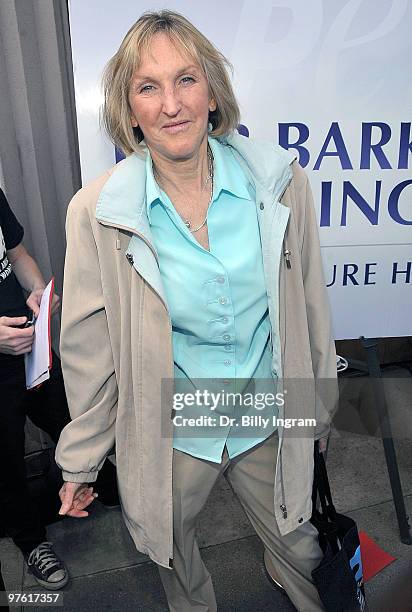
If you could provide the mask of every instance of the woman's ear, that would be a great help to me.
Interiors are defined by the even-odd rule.
[[[209,110],[210,112],[214,112],[216,110],[217,106],[216,102],[214,98],[211,98],[209,102]]]

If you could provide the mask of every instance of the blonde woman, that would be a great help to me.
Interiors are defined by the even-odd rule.
[[[212,387],[230,391],[246,380],[242,388],[277,390],[280,379],[336,380],[336,363],[322,269],[316,219],[307,178],[293,155],[270,143],[254,142],[235,133],[240,114],[222,54],[184,17],[171,11],[144,14],[132,27],[106,68],[104,79],[105,100],[103,118],[113,142],[125,152],[126,159],[77,193],[69,207],[67,221],[67,249],[62,317],[61,357],[72,422],[64,429],[55,454],[66,484],[61,488],[62,514],[84,518],[94,497],[92,485],[107,454],[115,444],[122,515],[137,549],[157,562],[170,609],[176,612],[216,611],[216,600],[211,578],[201,558],[195,536],[195,521],[220,473],[226,476],[264,545],[288,595],[298,610],[313,611],[323,609],[310,575],[322,556],[315,529],[310,522],[314,439],[327,439],[332,401],[321,415],[315,396],[309,393],[278,407],[266,407],[266,415],[316,417],[318,426],[307,428],[306,435],[294,435],[270,418],[266,426],[256,423],[240,435],[230,418],[238,408],[219,405],[214,424],[202,421],[183,432],[175,415],[183,416],[167,380],[181,389],[200,389],[196,381],[208,381]],[[190,419],[206,407],[188,407]]]

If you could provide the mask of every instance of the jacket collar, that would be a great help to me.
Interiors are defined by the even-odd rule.
[[[292,177],[292,170],[290,166],[297,156],[293,153],[284,149],[278,145],[270,142],[247,138],[235,133],[219,140],[224,144],[231,147],[235,155],[255,189],[257,201],[269,197],[275,200],[279,200]]]
[[[96,218],[101,222],[129,229],[147,236],[151,235],[146,206],[146,156],[135,153],[118,163],[110,177],[106,182],[100,194],[96,208]],[[221,143],[231,147],[236,157],[242,166],[255,190],[256,200],[279,199],[292,177],[292,171],[290,165],[297,156],[273,143],[250,139],[238,134],[233,134],[226,137],[218,139]]]

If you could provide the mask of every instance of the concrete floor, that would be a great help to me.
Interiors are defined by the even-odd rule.
[[[69,568],[71,581],[63,591],[65,612],[111,611],[116,612],[166,612],[168,608],[156,566],[145,556],[137,552],[122,521],[120,509],[108,509],[96,500],[91,507],[92,513],[88,519],[65,518],[48,526],[48,537]],[[370,610],[381,610],[382,599],[399,574],[407,570],[412,578],[412,547],[400,542],[397,524],[381,441],[379,437],[365,434],[334,431],[329,447],[328,466],[334,500],[338,511],[348,514],[356,520],[359,528],[365,531],[386,551],[397,559],[369,582],[366,589]],[[212,575],[220,612],[295,610],[286,595],[272,589],[265,576],[262,560],[263,548],[226,481],[220,479],[199,518],[198,535],[204,559]],[[396,438],[395,442],[407,509],[412,511],[412,444],[410,430],[412,393],[404,373],[391,373],[387,376],[386,389]],[[0,556],[7,590],[42,590],[26,572],[21,555],[9,538],[1,540]],[[360,404],[355,402],[348,390],[357,386],[341,380],[343,402],[359,411]],[[412,605],[387,608],[388,612],[412,610]],[[367,402],[364,398],[360,411],[367,412]],[[36,605],[35,610],[43,611],[42,607]],[[363,394],[357,390],[356,398]]]

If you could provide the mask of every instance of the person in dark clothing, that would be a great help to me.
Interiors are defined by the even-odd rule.
[[[0,564],[0,593],[6,590],[5,587],[1,571],[1,562]],[[8,605],[2,604],[0,602],[0,609],[5,610],[9,610],[9,609]]]
[[[38,583],[47,589],[58,590],[67,584],[69,576],[66,566],[53,550],[53,544],[47,540],[46,528],[35,500],[31,496],[27,485],[24,456],[25,452],[25,442],[24,429],[27,415],[37,427],[48,433],[56,445],[61,431],[70,420],[59,359],[54,352],[49,379],[35,390],[26,390],[24,354],[30,352],[34,337],[34,326],[22,328],[31,316],[31,310],[37,317],[43,292],[46,285],[37,264],[22,245],[24,231],[11,209],[2,190],[0,189],[0,507],[0,530],[10,537],[23,554],[29,569]],[[99,493],[105,493],[108,506],[118,503],[115,467],[107,460],[103,467]],[[55,293],[52,302],[52,313],[58,309],[60,300]],[[29,294],[26,300],[23,289]]]

